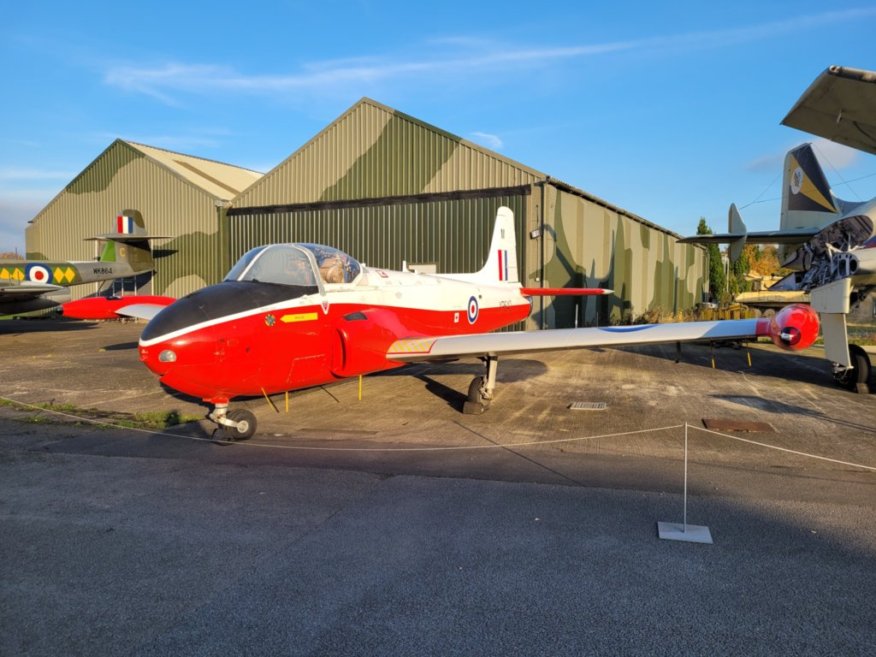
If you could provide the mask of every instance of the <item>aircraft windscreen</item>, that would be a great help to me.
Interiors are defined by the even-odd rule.
[[[335,248],[317,244],[303,243],[298,245],[312,252],[316,260],[319,274],[323,281],[328,284],[351,283],[358,277],[361,271],[360,263],[347,254]]]
[[[258,254],[267,247],[261,246],[252,249],[248,251],[239,259],[228,273],[224,279],[226,281],[236,281],[249,265],[255,257]]]
[[[271,245],[254,249],[246,253],[232,269],[226,277],[225,281],[247,281],[300,286],[316,286],[316,277],[311,263],[305,251],[293,245]]]

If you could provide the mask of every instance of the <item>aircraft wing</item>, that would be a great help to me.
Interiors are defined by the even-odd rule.
[[[45,294],[58,291],[64,288],[60,286],[47,284],[28,283],[20,283],[10,285],[4,284],[0,284],[0,302],[11,301],[24,301],[36,298]]]
[[[797,244],[807,240],[819,232],[822,228],[814,227],[812,228],[800,228],[780,230],[739,233],[730,233],[690,236],[677,241],[681,243],[710,244],[732,243],[745,237],[747,243],[768,244]]]
[[[136,303],[119,308],[114,311],[116,315],[146,320],[150,320],[162,310],[166,307],[167,304],[145,303]]]
[[[832,65],[818,76],[782,121],[782,124],[876,155],[876,72]]]
[[[399,339],[388,349],[387,358],[404,362],[438,361],[467,356],[501,355],[606,346],[610,347],[660,343],[739,340],[771,335],[769,320],[745,319],[644,325],[510,332]]]

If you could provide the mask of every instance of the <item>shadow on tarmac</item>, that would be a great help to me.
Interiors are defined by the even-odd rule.
[[[876,429],[866,425],[827,416],[823,412],[799,406],[761,397],[744,395],[726,395],[716,394],[710,396],[713,398],[772,413],[801,415],[819,419],[829,423],[867,433],[876,434]]]
[[[89,330],[97,327],[97,323],[87,321],[51,318],[49,319],[10,319],[0,320],[0,335],[11,334],[46,332],[60,332]]]
[[[714,348],[704,344],[684,344],[679,357],[674,344],[618,347],[618,350],[650,357],[704,367],[711,368],[713,356],[716,370],[737,371],[762,376],[774,376],[807,383],[834,390],[838,389],[831,372],[830,364],[817,351],[800,352],[786,352],[778,349],[766,351],[759,348],[751,349],[751,366],[748,365],[747,353],[749,350],[743,347],[718,346]],[[873,380],[876,376],[871,376],[871,390],[876,391]]]
[[[138,342],[134,341],[128,342],[107,345],[102,348],[106,351],[122,351],[136,349],[138,346]]]

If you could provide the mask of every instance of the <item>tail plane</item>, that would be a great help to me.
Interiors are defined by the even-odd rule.
[[[114,223],[115,232],[100,234],[87,240],[99,240],[105,242],[99,260],[103,263],[115,263],[129,266],[131,274],[137,274],[155,270],[151,246],[149,240],[161,238],[147,233],[142,215],[138,210],[128,209],[116,216]]]
[[[738,236],[729,243],[729,253],[731,262],[735,262],[741,255],[747,240],[748,230],[735,203],[731,203],[728,212],[728,224],[729,234]]]
[[[804,228],[820,228],[837,219],[843,214],[843,207],[848,204],[834,196],[810,143],[806,143],[788,152],[785,158],[780,226],[782,230]]]

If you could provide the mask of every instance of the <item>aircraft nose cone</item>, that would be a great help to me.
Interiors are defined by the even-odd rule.
[[[139,355],[140,359],[151,371],[160,376],[164,376],[173,366],[176,360],[176,352],[167,345],[162,344],[149,346],[144,346],[141,344],[139,348]]]
[[[151,342],[164,336],[188,328],[209,318],[204,312],[204,306],[193,294],[178,300],[160,311],[147,325],[141,335],[141,344],[145,342]]]
[[[141,342],[154,342],[172,334],[177,334],[191,328],[205,323],[222,321],[232,315],[257,309],[281,301],[317,292],[317,287],[300,287],[261,283],[226,281],[218,284],[206,287],[182,298],[160,311],[145,328],[141,337]]]

